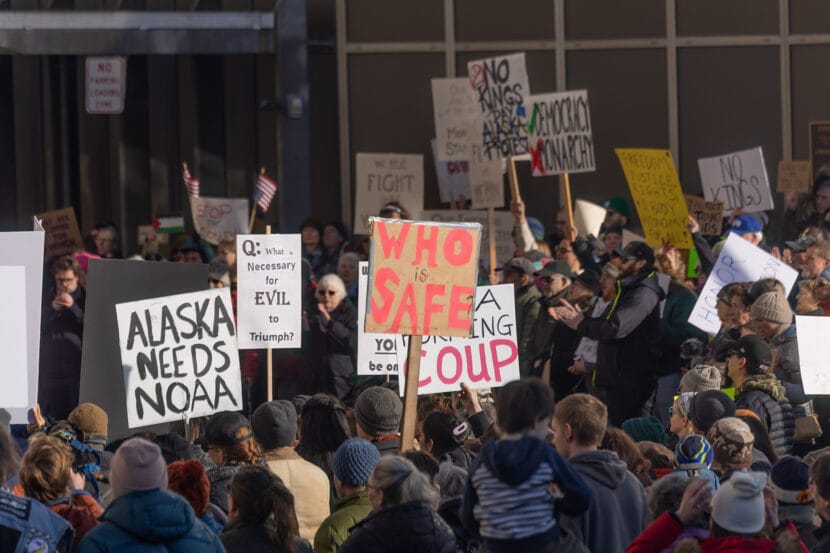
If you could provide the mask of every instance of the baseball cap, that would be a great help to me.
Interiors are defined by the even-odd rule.
[[[746,359],[748,368],[758,370],[756,369],[768,370],[772,361],[772,354],[770,346],[761,338],[756,335],[752,334],[743,336],[736,341],[730,343],[727,350],[729,355],[736,355]]]
[[[549,277],[553,275],[560,275],[569,278],[573,278],[573,273],[568,264],[560,260],[553,260],[545,264],[542,269],[534,273],[534,276],[545,277]]]
[[[812,236],[803,236],[796,240],[790,241],[785,241],[785,246],[791,250],[796,253],[800,253],[806,251],[808,247],[813,246],[816,242],[816,238]]]
[[[253,437],[253,433],[251,425],[246,417],[239,413],[226,411],[214,414],[208,421],[205,427],[205,431],[203,439],[197,440],[206,445],[227,446],[231,446],[245,441]],[[247,433],[237,436],[237,432],[243,428],[247,429]]]
[[[621,197],[612,197],[607,200],[603,205],[605,209],[609,210],[614,211],[626,217],[630,216],[629,215],[629,210],[627,201]]]
[[[575,276],[574,280],[579,283],[584,287],[596,294],[601,293],[601,288],[599,275],[594,270],[587,269]]]
[[[514,257],[502,266],[499,270],[506,271],[512,271],[529,275],[533,275],[535,268],[531,261],[522,257]]]
[[[653,250],[646,243],[639,241],[632,241],[626,245],[622,252],[622,258],[627,261],[630,260],[638,260],[636,261],[644,260],[653,263],[655,258]]]
[[[731,226],[730,231],[742,236],[749,233],[757,233],[762,231],[762,225],[758,220],[750,215],[740,215],[735,218]]]

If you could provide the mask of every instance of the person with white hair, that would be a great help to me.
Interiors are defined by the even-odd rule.
[[[311,342],[312,368],[314,372],[314,392],[330,393],[342,400],[350,394],[352,387],[351,378],[355,371],[356,340],[357,334],[357,311],[354,305],[347,297],[345,286],[341,278],[335,274],[331,273],[324,276],[319,280],[316,291],[316,311],[303,313],[303,329],[311,332]]]

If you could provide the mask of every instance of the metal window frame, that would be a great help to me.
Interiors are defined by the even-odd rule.
[[[779,14],[779,33],[772,35],[677,36],[677,0],[666,0],[666,28],[664,37],[611,39],[567,40],[565,20],[565,0],[550,0],[554,7],[554,32],[552,40],[516,40],[461,42],[455,41],[455,0],[444,0],[445,41],[415,42],[368,42],[350,43],[347,39],[346,0],[336,0],[337,16],[338,78],[340,106],[340,149],[342,221],[352,224],[351,194],[351,168],[348,90],[348,59],[350,55],[401,53],[444,53],[446,58],[446,77],[456,76],[455,56],[458,52],[481,51],[507,52],[526,51],[549,51],[554,53],[556,62],[556,84],[558,90],[567,90],[567,53],[572,51],[595,50],[661,49],[666,52],[667,76],[669,148],[679,169],[680,130],[679,125],[678,50],[686,48],[715,47],[746,47],[775,46],[779,47],[780,69],[782,144],[781,159],[791,159],[793,146],[792,133],[791,46],[830,44],[830,34],[793,34],[790,28],[790,0],[778,0]]]

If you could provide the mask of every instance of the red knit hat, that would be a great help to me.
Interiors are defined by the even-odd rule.
[[[202,515],[207,511],[210,497],[210,484],[202,464],[198,460],[175,461],[168,466],[168,489],[179,494],[185,498],[195,511],[197,517]]]

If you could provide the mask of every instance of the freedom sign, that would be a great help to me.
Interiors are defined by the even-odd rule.
[[[395,337],[384,334],[376,334],[364,332],[367,299],[369,262],[359,262],[358,289],[358,303],[357,362],[357,376],[385,374],[397,374],[398,368]]]
[[[470,336],[481,232],[480,223],[448,223],[440,224],[371,217],[372,239],[370,254],[369,304],[365,324],[365,332],[393,334],[466,337]]]
[[[242,388],[230,289],[222,288],[119,304],[115,305],[127,404],[128,427],[132,428],[208,415],[222,411],[239,411],[242,407]]]
[[[721,323],[717,315],[717,295],[722,287],[735,282],[744,282],[755,281],[762,278],[774,278],[782,282],[788,295],[794,285],[798,276],[797,271],[734,233],[730,233],[718,258],[700,294],[688,322],[713,336],[720,330]]]
[[[589,172],[596,170],[587,90],[579,90],[531,96],[529,100],[530,112],[528,127],[532,175],[537,176]]]
[[[302,284],[301,279],[301,239],[299,234],[273,234],[269,235],[237,235],[237,268],[238,345],[239,349],[280,349],[301,347]]]
[[[467,382],[472,389],[500,387],[510,381],[520,379],[514,297],[514,286],[507,284],[493,286],[483,286],[476,289],[473,331],[470,338],[461,338],[430,336],[423,337],[419,377],[418,395],[458,390],[461,382]],[[409,337],[398,337],[397,342],[398,366],[406,368]],[[399,378],[399,388],[402,396],[405,379]]]

